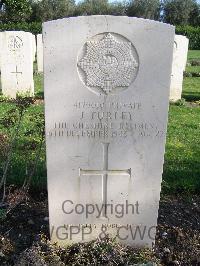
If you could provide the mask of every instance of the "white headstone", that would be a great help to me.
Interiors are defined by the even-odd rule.
[[[0,71],[1,69],[1,55],[3,51],[2,50],[2,43],[3,45],[2,38],[2,32],[0,32]]]
[[[28,93],[33,96],[34,92],[33,71],[32,50],[32,34],[27,32],[19,31],[8,31],[2,33],[2,41],[3,43],[2,48],[3,52],[1,55],[1,75],[2,93],[6,96],[10,97],[15,98],[17,93],[23,94]]]
[[[188,37],[182,36],[186,38],[185,43],[184,41],[185,47],[184,45],[185,49],[185,52],[183,56],[184,64],[184,72],[186,70],[187,62],[188,53],[189,45],[189,39],[187,38]]]
[[[37,37],[37,69],[39,73],[42,72],[43,72],[43,45],[42,34],[38,34]]]
[[[168,112],[169,90],[174,38],[174,27],[163,23],[135,18],[107,16],[92,16],[88,17],[69,18],[43,23],[44,57],[45,96],[46,132],[49,208],[51,237],[52,241],[58,241],[60,245],[72,242],[86,241],[105,236],[105,232],[112,236],[116,236],[117,240],[129,245],[151,246],[155,239],[163,165]]]
[[[173,60],[172,69],[171,79],[170,92],[170,100],[172,101],[176,101],[180,99],[181,99],[183,80],[183,76],[187,61],[187,56],[188,50],[189,40],[187,37],[180,35],[175,35],[174,44]]]
[[[33,62],[35,62],[36,58],[36,38],[34,34],[32,34],[32,41],[33,55]]]

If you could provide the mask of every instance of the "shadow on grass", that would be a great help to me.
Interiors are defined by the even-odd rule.
[[[7,185],[11,185],[13,184],[19,187],[20,187],[23,185],[24,181],[27,176],[27,174],[30,174],[30,171],[27,172],[27,164],[21,161],[12,161],[12,164],[8,172]],[[39,162],[34,175],[31,182],[31,188],[40,191],[46,190],[47,188],[47,177],[46,166],[44,162]],[[0,172],[0,176],[2,176],[3,172],[1,166]]]
[[[200,193],[200,170],[199,163],[198,161],[190,160],[184,160],[179,162],[171,160],[165,160],[164,166],[163,177],[163,191],[167,193],[190,193]]]
[[[44,92],[42,91],[38,91],[40,92],[35,93],[35,97],[33,98],[38,99],[44,99]]]
[[[182,94],[182,98],[183,98],[187,101],[196,101],[200,100],[200,92],[183,92]]]

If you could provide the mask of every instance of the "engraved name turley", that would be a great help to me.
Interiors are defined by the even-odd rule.
[[[100,40],[99,35],[95,36],[91,41],[87,41],[83,49],[82,57],[78,61],[78,68],[80,76],[84,84],[91,90],[96,93],[103,94],[115,93],[121,90],[127,89],[136,77],[138,70],[139,65],[138,61],[138,56],[136,50],[130,41],[123,37],[119,35],[112,33],[107,33],[100,35]]]

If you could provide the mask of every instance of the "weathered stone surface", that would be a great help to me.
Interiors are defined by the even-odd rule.
[[[36,58],[36,38],[34,34],[32,34],[32,42],[33,56],[33,62],[35,62]]]
[[[39,73],[42,72],[43,72],[43,45],[42,34],[38,34],[37,37],[37,69]]]
[[[1,55],[3,51],[2,50],[2,43],[3,45],[2,40],[2,32],[0,32],[0,71],[1,69]]]
[[[50,228],[52,241],[58,241],[62,246],[68,242],[86,241],[109,234],[125,244],[144,246],[151,246],[155,239],[155,231],[159,202],[163,164],[168,111],[170,81],[174,36],[174,27],[166,24],[148,20],[124,17],[102,16],[70,18],[43,23],[45,103],[48,183],[49,207]]]

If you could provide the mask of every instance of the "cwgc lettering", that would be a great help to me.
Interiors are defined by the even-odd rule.
[[[151,247],[155,240],[155,234],[160,193],[168,112],[170,78],[174,36],[174,27],[158,22],[136,18],[105,16],[92,16],[88,17],[69,18],[43,23],[45,94],[45,105],[48,182],[50,225],[51,240],[63,245],[72,242],[87,241],[108,235],[126,244]]]

